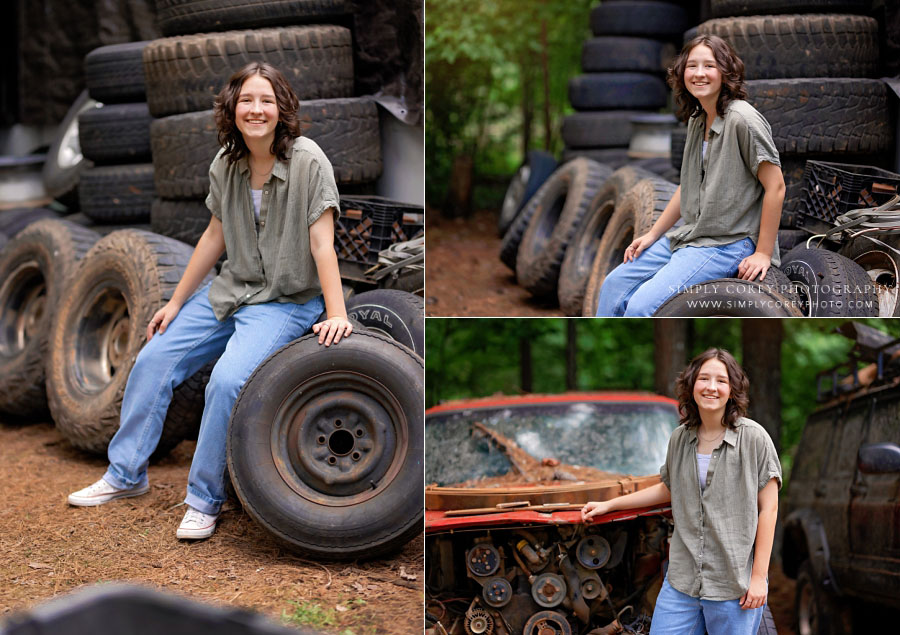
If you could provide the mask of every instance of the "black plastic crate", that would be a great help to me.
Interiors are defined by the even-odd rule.
[[[356,196],[341,198],[341,217],[336,221],[335,234],[335,246],[339,259],[365,265],[377,265],[379,252],[395,243],[413,239],[424,227],[424,208],[376,196]]]
[[[808,160],[805,167],[803,188],[805,205],[799,212],[798,224],[812,226],[826,224],[832,227],[839,216],[856,209],[876,207],[886,202],[897,193],[900,186],[900,175],[877,167],[865,165],[855,165]]]

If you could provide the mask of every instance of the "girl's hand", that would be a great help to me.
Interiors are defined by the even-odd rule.
[[[587,522],[592,518],[596,516],[602,516],[610,511],[610,501],[602,501],[600,502],[587,502],[581,510],[581,517],[583,522]]]
[[[147,329],[147,341],[151,340],[157,329],[160,334],[164,333],[167,327],[176,316],[181,307],[179,304],[170,301],[156,312],[149,323]]]
[[[739,278],[745,280],[752,281],[758,277],[760,281],[764,278],[771,264],[771,257],[760,252],[756,252],[741,261],[738,270]]]
[[[752,575],[749,589],[740,599],[740,605],[742,609],[753,609],[761,607],[766,603],[768,587],[767,580],[762,576]]]
[[[353,329],[352,325],[346,317],[341,316],[337,316],[316,324],[312,328],[313,332],[319,335],[318,342],[320,345],[324,343],[326,347],[330,346],[332,343],[336,344],[340,341],[342,337],[347,337],[351,334]]]
[[[623,263],[626,263],[634,260],[639,257],[642,252],[656,241],[656,238],[647,233],[638,237],[626,248]]]

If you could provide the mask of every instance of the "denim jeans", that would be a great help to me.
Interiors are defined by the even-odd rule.
[[[216,319],[208,299],[209,285],[205,285],[186,302],[164,333],[157,333],[140,351],[127,382],[122,405],[119,428],[108,448],[109,467],[103,478],[114,487],[126,489],[146,484],[148,459],[157,446],[174,388],[213,359],[218,358],[205,391],[205,403],[198,440],[189,475],[185,503],[207,514],[217,514],[226,497],[224,479],[228,421],[239,392],[251,374],[272,352],[306,333],[324,309],[324,301],[321,295],[304,304],[270,302],[263,304],[243,306],[223,321]]]
[[[673,588],[666,577],[658,596],[652,618],[651,635],[703,635],[707,632],[711,635],[756,635],[764,612],[764,607],[753,609],[741,609],[739,599],[723,601],[704,600],[687,595]]]
[[[723,246],[701,247],[686,246],[672,252],[667,238],[663,236],[631,262],[621,264],[608,274],[601,287],[596,315],[612,317],[627,316],[651,316],[667,299],[693,285],[716,279],[735,276],[740,262],[755,251],[753,240],[746,238]]]

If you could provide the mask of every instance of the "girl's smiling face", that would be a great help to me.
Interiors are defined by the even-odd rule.
[[[690,51],[686,64],[684,75],[684,82],[689,93],[702,102],[711,98],[717,99],[722,86],[722,78],[712,50],[707,45],[699,44]]]
[[[709,412],[724,409],[731,393],[730,384],[727,368],[723,362],[714,358],[703,363],[698,372],[693,391],[693,397],[700,412],[705,411]]]
[[[235,123],[245,140],[256,139],[263,139],[270,136],[274,136],[276,126],[278,122],[278,109],[274,90],[270,81],[256,73],[244,81],[240,91],[235,109]]]

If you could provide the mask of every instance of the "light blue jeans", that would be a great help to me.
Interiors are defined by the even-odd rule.
[[[252,373],[273,351],[307,333],[324,309],[324,301],[321,295],[304,304],[270,302],[256,305],[245,305],[223,321],[216,319],[208,298],[209,285],[205,285],[186,302],[163,334],[157,333],[140,351],[127,382],[120,417],[120,426],[108,448],[109,467],[103,478],[114,487],[128,489],[146,484],[148,459],[157,446],[174,388],[213,359],[218,357],[205,392],[205,404],[197,443],[188,479],[186,503],[204,513],[217,514],[226,498],[225,483],[227,428],[232,408],[242,387]]]
[[[667,299],[693,285],[716,279],[736,276],[740,262],[755,251],[755,245],[749,237],[723,246],[707,247],[685,246],[671,252],[668,238],[663,236],[631,262],[621,264],[608,274],[601,287],[596,315],[600,317],[641,316],[651,316]]]
[[[673,588],[665,577],[653,614],[650,635],[703,635],[707,632],[711,635],[756,635],[764,612],[764,607],[753,609],[741,609],[739,599],[724,601],[704,600],[687,595]]]

